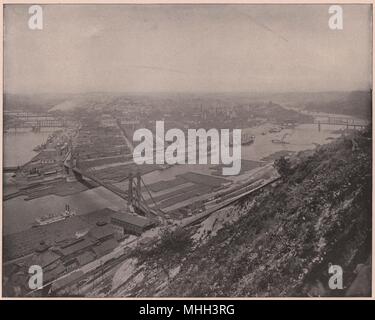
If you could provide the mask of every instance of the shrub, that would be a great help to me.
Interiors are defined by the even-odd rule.
[[[186,248],[191,246],[192,242],[189,232],[187,230],[180,227],[177,227],[177,228],[173,230],[167,229],[162,233],[161,237],[160,248],[166,250],[174,252],[181,252],[185,250]]]
[[[285,180],[293,173],[292,170],[290,160],[285,158],[286,157],[280,157],[280,158],[275,160],[274,165],[274,166],[283,180]]]

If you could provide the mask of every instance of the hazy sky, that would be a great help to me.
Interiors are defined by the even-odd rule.
[[[343,5],[344,15],[344,29],[332,31],[328,26],[328,5],[145,5],[43,5],[44,29],[35,31],[28,29],[28,5],[5,5],[5,48],[4,67],[5,91],[16,93],[109,91],[131,92],[140,91],[160,91],[183,92],[208,91],[212,92],[229,91],[259,92],[264,91],[315,91],[368,89],[371,84],[372,39],[371,30],[371,7],[367,5]]]

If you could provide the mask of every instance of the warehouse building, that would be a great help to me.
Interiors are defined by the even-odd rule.
[[[145,231],[151,228],[155,225],[152,221],[145,217],[130,214],[122,212],[112,214],[111,221],[112,225],[116,232],[120,233],[122,235],[128,233],[137,235],[141,235]]]

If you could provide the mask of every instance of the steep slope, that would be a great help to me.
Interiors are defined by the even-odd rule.
[[[156,247],[142,250],[136,256],[138,267],[134,268],[135,280],[119,285],[111,294],[138,296],[314,296],[343,296],[356,278],[358,268],[364,265],[368,273],[371,257],[371,203],[372,184],[371,133],[367,131],[341,138],[330,144],[318,147],[315,152],[301,152],[291,162],[285,161],[280,172],[283,179],[279,184],[228,209],[225,214],[234,214],[238,217],[212,234],[206,241],[197,241],[201,227],[166,236]],[[331,264],[342,266],[344,290],[331,290],[328,286],[329,276],[328,269]],[[361,281],[359,291],[351,290],[352,294],[368,294],[370,283]]]

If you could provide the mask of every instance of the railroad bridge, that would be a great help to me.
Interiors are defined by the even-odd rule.
[[[343,117],[333,116],[324,116],[320,117],[316,117],[313,122],[318,125],[318,129],[320,132],[322,125],[328,125],[345,126],[347,130],[348,129],[350,128],[355,129],[361,129],[365,128],[368,124],[368,122],[364,120]]]
[[[8,112],[4,114],[5,117],[4,126],[9,129],[12,128],[31,128],[35,131],[39,131],[40,128],[49,127],[65,127],[68,125],[68,121],[64,118],[56,117],[52,116],[49,114],[36,114],[21,112],[16,113]]]

